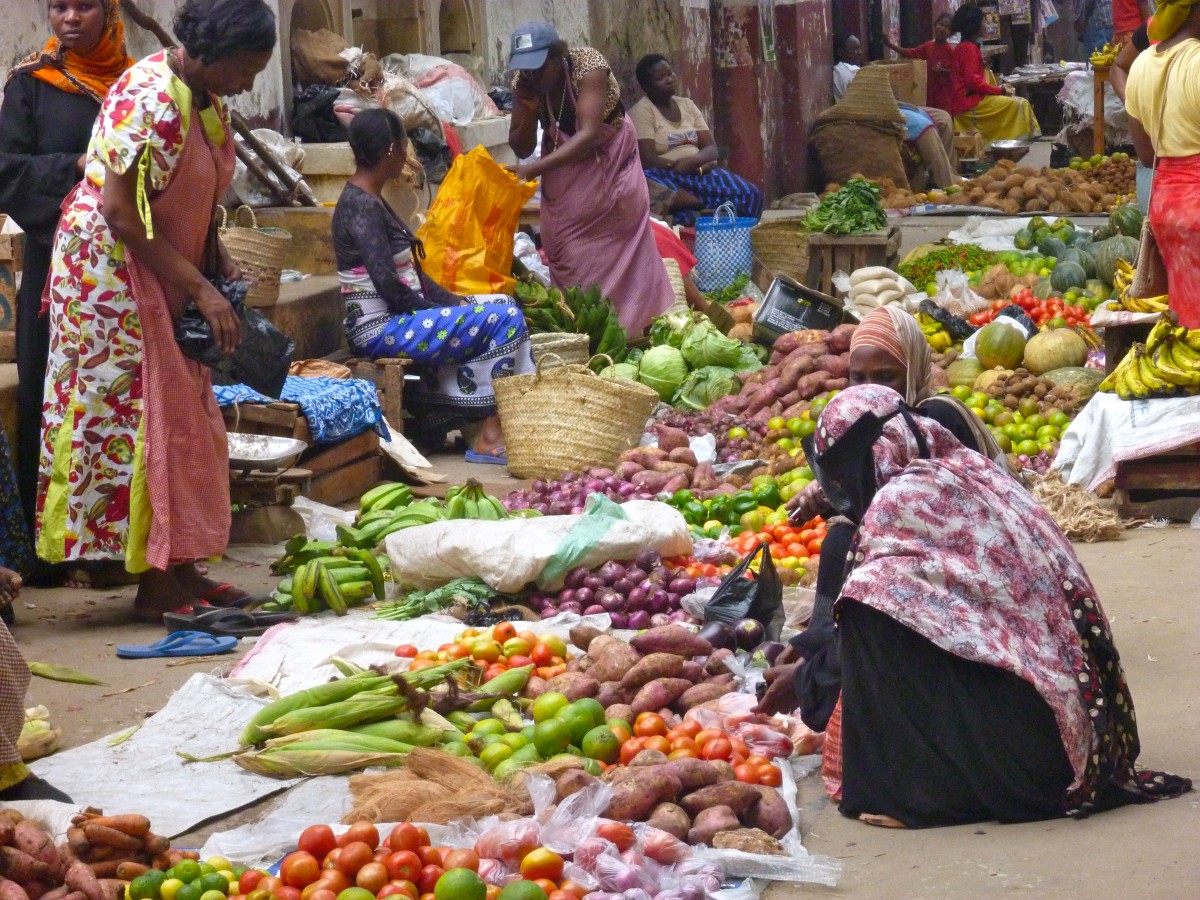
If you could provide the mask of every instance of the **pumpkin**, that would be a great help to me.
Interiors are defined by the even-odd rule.
[[[1081,286],[1086,283],[1087,279],[1095,278],[1096,272],[1096,263],[1092,256],[1084,250],[1076,247],[1068,247],[1059,259],[1058,264],[1060,265],[1064,262],[1072,261],[1078,263],[1085,272],[1086,278],[1082,281],[1072,286]]]
[[[1125,205],[1113,211],[1110,217],[1110,222],[1117,232],[1128,237],[1140,237],[1144,218],[1139,208],[1134,205]]]
[[[1050,276],[1050,282],[1053,289],[1062,292],[1081,287],[1085,284],[1089,276],[1083,266],[1072,260],[1066,260],[1056,265]]]
[[[1014,369],[1021,364],[1027,340],[1019,329],[1000,322],[993,322],[983,327],[976,335],[975,354],[981,366],[986,369],[997,368]]]
[[[1038,333],[1029,339],[1024,349],[1024,365],[1033,375],[1040,375],[1058,369],[1070,367],[1081,367],[1087,358],[1087,346],[1082,337],[1070,328],[1060,328]]]
[[[1117,231],[1111,223],[1107,223],[1093,230],[1092,235],[1093,242],[1102,242],[1117,235]]]
[[[1139,241],[1135,238],[1123,235],[1119,235],[1110,238],[1098,245],[1095,252],[1096,270],[1098,277],[1111,285],[1114,279],[1118,260],[1124,260],[1132,265],[1136,259],[1139,248]]]
[[[1081,367],[1065,367],[1047,371],[1042,377],[1057,387],[1062,386],[1076,386],[1082,389],[1084,398],[1090,398],[1104,378],[1104,373],[1098,370]]]
[[[1084,230],[1079,230],[1074,232],[1068,237],[1066,241],[1068,248],[1077,247],[1081,249],[1087,250],[1094,240],[1091,232]]]
[[[966,386],[973,387],[977,378],[982,374],[983,368],[978,359],[964,359],[955,360],[947,369],[946,374],[948,384],[952,387]]]
[[[1054,236],[1050,236],[1045,238],[1038,243],[1038,253],[1043,256],[1060,258],[1067,249],[1066,244],[1061,238]]]

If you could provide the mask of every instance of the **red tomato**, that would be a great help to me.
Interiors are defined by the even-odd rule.
[[[433,892],[437,882],[446,871],[440,866],[433,864],[429,864],[423,868],[417,881],[418,887],[422,893]]]
[[[416,657],[416,656],[419,651],[417,647],[411,644],[407,644],[396,647],[395,654],[396,657],[407,658],[411,659]]]
[[[700,731],[695,734],[694,739],[698,745],[702,748],[708,743],[717,739],[721,739],[725,737],[724,732],[718,729],[712,728],[708,728]]]
[[[754,767],[747,764],[742,764],[734,768],[735,777],[738,781],[750,784],[758,784],[758,770]]]
[[[331,870],[324,870],[318,883],[326,888],[335,892],[339,893],[352,885],[352,880],[339,870],[333,869]]]
[[[398,880],[416,881],[419,876],[423,863],[417,853],[411,850],[402,850],[394,853],[385,860],[385,866],[391,879]]]
[[[698,751],[687,748],[681,748],[676,750],[672,750],[668,755],[668,759],[672,761],[685,758],[692,759],[699,758]]]
[[[255,869],[248,869],[241,877],[238,882],[238,891],[243,894],[248,894],[256,889],[259,882],[267,874],[261,870]]]
[[[540,641],[533,646],[530,657],[537,666],[548,666],[552,665],[552,660],[554,656],[553,649],[548,645]]]
[[[478,855],[473,849],[459,849],[450,851],[444,855],[444,867],[447,871],[458,868],[467,868],[473,871],[478,872],[480,860]]]
[[[403,882],[390,882],[378,893],[377,897],[381,900],[390,896],[402,896],[408,898],[408,900],[416,900],[419,896],[419,891],[416,886],[410,881]]]
[[[550,893],[557,891],[557,885],[554,880],[543,878],[532,880],[533,885],[534,883],[543,890],[548,897]]]
[[[327,887],[319,887],[305,898],[302,891],[302,900],[336,900],[337,894]]]
[[[569,879],[562,881],[560,886],[560,890],[570,894],[581,900],[590,892],[589,889]]]
[[[654,735],[644,739],[644,748],[648,750],[654,750],[665,754],[669,753],[672,748],[671,743],[665,736],[659,735]]]
[[[492,630],[493,636],[498,642],[503,643],[517,635],[517,630],[515,625],[511,622],[506,621],[496,624]]]
[[[618,851],[623,852],[633,847],[636,842],[636,837],[631,827],[623,823],[608,821],[598,826],[596,830],[596,835],[610,841],[617,846]]]
[[[371,862],[361,868],[356,875],[355,882],[356,886],[377,894],[389,880],[389,873],[385,865],[379,862]]]
[[[620,765],[629,765],[632,761],[634,757],[644,749],[643,739],[639,738],[631,738],[622,743],[619,759]]]
[[[299,888],[289,886],[285,886],[278,889],[275,893],[277,900],[301,900],[301,892]]]
[[[779,769],[773,765],[758,768],[758,783],[765,786],[772,787],[779,787],[782,782],[782,775]]]
[[[717,738],[701,746],[701,758],[708,760],[728,760],[732,753],[732,748],[729,740],[722,738]]]
[[[415,852],[420,843],[420,837],[417,828],[410,823],[400,823],[393,828],[386,840],[386,844],[394,851],[408,850]]]
[[[427,845],[419,848],[417,854],[424,866],[442,866],[442,855],[439,849]]]
[[[337,865],[338,869],[346,875],[351,877],[355,876],[362,867],[374,860],[373,849],[364,842],[356,841],[341,848]]]
[[[352,824],[345,834],[339,837],[339,845],[343,847],[351,843],[360,842],[365,843],[373,850],[379,846],[380,839],[377,827],[372,823],[365,821],[359,821]]]
[[[293,887],[302,888],[317,881],[320,875],[320,865],[315,856],[305,851],[298,851],[287,855],[281,863],[280,872],[284,884]]]
[[[260,880],[257,890],[262,890],[271,893],[276,893],[284,886],[282,879],[275,876],[267,875]]]
[[[645,712],[638,715],[634,724],[634,734],[638,737],[665,736],[668,729],[665,721],[660,714]]]
[[[534,664],[532,659],[530,657],[518,655],[509,658],[508,665],[510,669],[522,668]]]

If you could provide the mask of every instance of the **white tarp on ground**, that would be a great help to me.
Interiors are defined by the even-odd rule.
[[[1054,468],[1061,470],[1065,481],[1095,491],[1103,482],[1115,477],[1118,462],[1154,456],[1200,440],[1200,396],[1126,401],[1113,394],[1097,393],[1087,404],[1062,437]]]

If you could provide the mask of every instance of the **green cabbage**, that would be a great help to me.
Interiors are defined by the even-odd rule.
[[[599,373],[600,377],[607,378],[617,378],[635,381],[638,381],[638,366],[631,363],[626,362],[617,364],[602,369]]]
[[[766,348],[756,344],[746,344],[742,343],[739,352],[738,363],[731,367],[738,371],[756,371],[763,367],[765,363]]]
[[[655,346],[666,345],[679,348],[686,333],[697,317],[688,307],[677,304],[668,310],[665,314],[653,319],[649,333],[650,343]]]
[[[638,376],[640,382],[656,391],[662,400],[667,401],[684,381],[688,374],[687,364],[681,352],[673,347],[665,345],[650,348],[642,355]]]
[[[742,342],[723,335],[707,317],[702,317],[686,330],[679,348],[688,364],[693,368],[700,368],[706,366],[721,366],[730,368],[738,365],[741,360]]]
[[[673,400],[674,405],[681,409],[701,411],[722,398],[739,392],[742,384],[733,370],[717,366],[705,366],[692,372],[680,387]]]

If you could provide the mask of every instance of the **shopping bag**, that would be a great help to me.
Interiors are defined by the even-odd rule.
[[[227,355],[216,346],[211,327],[194,302],[190,302],[174,323],[175,338],[184,355],[212,369],[212,379],[215,384],[244,384],[264,395],[275,398],[279,397],[287,377],[295,347],[293,339],[279,330],[256,309],[245,304],[248,287],[247,282],[212,279],[214,285],[230,302],[241,320],[242,340],[233,353]]]
[[[747,555],[722,580],[704,610],[704,621],[732,623],[747,618],[756,620],[764,627],[768,640],[778,640],[783,624],[782,584],[767,546],[763,544]],[[761,554],[761,562],[757,577],[747,577],[750,565]]]
[[[425,273],[446,289],[464,295],[493,293],[511,294],[515,286],[512,270],[513,242],[522,208],[537,190],[535,185],[521,181],[494,161],[483,147],[476,148],[455,159],[417,236],[423,241],[426,256],[422,264]]]
[[[753,254],[750,234],[758,220],[748,217],[737,217],[733,205],[728,203],[719,207],[713,217],[696,219],[695,255],[697,263],[693,272],[694,281],[699,289],[706,292],[723,289],[733,284],[740,275],[750,276],[752,269]]]

